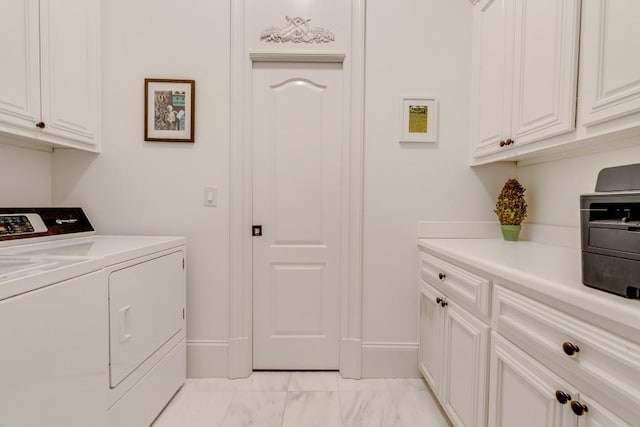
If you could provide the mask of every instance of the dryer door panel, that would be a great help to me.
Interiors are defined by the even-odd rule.
[[[113,272],[109,275],[110,311],[110,386],[115,387],[135,369],[139,366],[163,344],[183,328],[184,288],[183,252],[179,251]]]

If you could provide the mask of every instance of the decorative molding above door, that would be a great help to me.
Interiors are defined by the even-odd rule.
[[[261,41],[276,43],[283,43],[287,42],[298,43],[328,43],[336,41],[334,33],[323,28],[319,27],[310,27],[309,23],[312,19],[307,19],[300,17],[291,18],[287,15],[285,18],[287,25],[280,27],[275,26],[269,27],[263,31],[260,37]]]

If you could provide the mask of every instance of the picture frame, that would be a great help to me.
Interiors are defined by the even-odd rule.
[[[144,140],[154,142],[178,142],[193,143],[195,132],[195,80],[164,79],[154,78],[145,78],[144,114],[145,119],[144,128]]]
[[[400,117],[401,119],[400,134],[399,138],[400,142],[437,142],[438,126],[438,103],[436,98],[432,96],[403,96],[400,103],[401,113]]]

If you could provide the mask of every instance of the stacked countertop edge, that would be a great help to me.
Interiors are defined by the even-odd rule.
[[[507,242],[501,239],[418,239],[418,245],[421,250],[473,271],[490,279],[495,283],[532,297],[595,324],[625,335],[634,335],[634,341],[640,342],[640,300],[632,300],[585,286],[581,281],[581,267],[580,250],[530,241]]]

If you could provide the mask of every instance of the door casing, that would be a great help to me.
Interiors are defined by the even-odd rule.
[[[342,177],[342,208],[341,217],[346,230],[341,240],[342,266],[340,286],[340,374],[346,378],[360,378],[362,370],[362,264],[363,204],[364,92],[365,0],[347,0],[350,4],[350,39],[346,51],[303,50],[298,47],[289,50],[247,52],[245,36],[245,0],[231,0],[231,27],[230,164],[229,303],[229,339],[228,344],[229,378],[249,377],[253,369],[252,358],[252,212],[252,93],[251,89],[253,62],[343,62],[344,88],[344,115],[345,119],[343,156]]]

